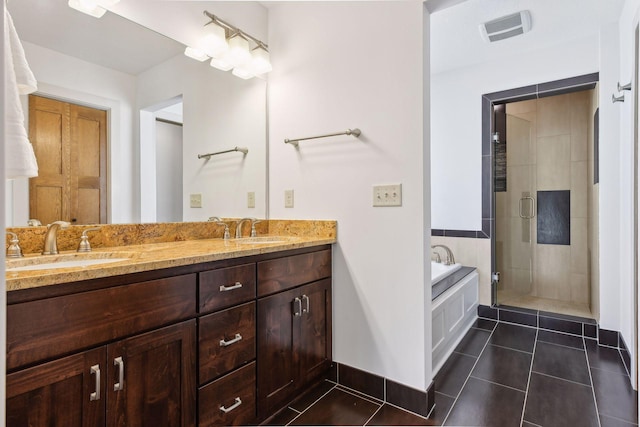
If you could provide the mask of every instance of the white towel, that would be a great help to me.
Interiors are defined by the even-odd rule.
[[[6,178],[33,177],[38,175],[38,167],[33,148],[28,138],[24,123],[24,116],[20,99],[20,90],[18,84],[22,85],[23,94],[36,89],[36,81],[28,66],[23,50],[8,10],[5,9],[4,26],[5,78],[5,156]],[[21,80],[17,80],[18,76]]]

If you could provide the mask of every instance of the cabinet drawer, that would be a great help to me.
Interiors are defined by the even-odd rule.
[[[10,305],[7,308],[7,369],[12,369],[36,362],[67,354],[123,337],[195,316],[196,306],[196,274],[185,275],[45,299]]]
[[[200,312],[206,312],[218,310],[245,302],[255,298],[256,280],[255,263],[201,272],[199,285],[200,297],[199,308]]]
[[[255,358],[256,354],[255,326],[256,310],[256,303],[253,302],[205,316],[199,319],[199,375],[200,383],[204,383],[234,369]]]
[[[250,424],[256,419],[256,399],[255,362],[252,363],[233,372],[199,389],[198,401],[199,413],[199,426],[211,426],[245,425]]]
[[[259,262],[257,267],[258,283],[258,296],[263,296],[284,290],[307,283],[331,276],[331,249],[320,251]]]

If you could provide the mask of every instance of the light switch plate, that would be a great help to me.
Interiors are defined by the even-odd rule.
[[[190,194],[190,207],[193,208],[202,208],[202,195],[200,194]]]
[[[255,192],[251,191],[247,193],[247,207],[250,208],[255,208]]]
[[[402,206],[402,191],[401,184],[394,184],[392,185],[377,185],[373,187],[373,207],[389,207]]]
[[[285,208],[293,208],[294,206],[294,190],[292,189],[290,190],[285,190]]]

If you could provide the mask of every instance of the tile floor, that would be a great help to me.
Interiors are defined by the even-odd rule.
[[[328,381],[322,383],[288,407],[271,420],[270,425],[433,425],[459,426],[593,426],[608,427],[637,425],[637,393],[630,386],[628,375],[617,349],[598,346],[596,341],[576,336],[483,319],[478,319],[435,378],[436,406],[429,420]]]

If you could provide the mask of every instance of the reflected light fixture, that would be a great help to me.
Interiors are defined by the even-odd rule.
[[[202,51],[198,49],[190,47],[186,47],[184,54],[189,57],[193,59],[195,59],[201,62],[206,61],[209,57]]]
[[[187,47],[185,55],[200,61],[204,61],[211,57],[210,65],[225,72],[233,69],[232,74],[243,79],[248,79],[271,71],[272,67],[270,61],[268,47],[265,43],[204,10],[204,15],[211,20],[205,26],[206,34],[195,47]],[[253,50],[249,49],[251,42],[255,44]],[[97,1],[95,0],[69,0],[73,1]]]
[[[106,12],[108,7],[115,5],[119,0],[68,0],[68,6],[74,9],[91,16],[97,18],[102,17]]]

